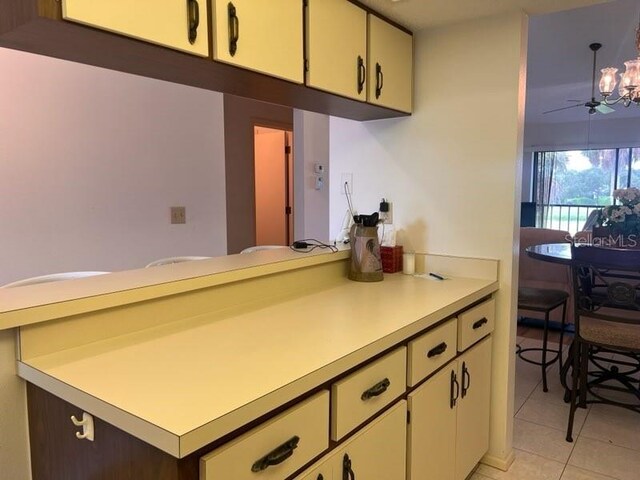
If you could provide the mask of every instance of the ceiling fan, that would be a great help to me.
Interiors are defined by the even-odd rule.
[[[593,43],[588,46],[593,52],[593,63],[592,86],[592,96],[590,100],[585,102],[575,100],[578,104],[565,107],[559,108],[543,112],[543,114],[546,114],[579,107],[584,107],[588,108],[588,113],[592,115],[597,113],[606,114],[614,112],[614,109],[600,101],[596,100],[595,96],[596,68],[596,62],[597,52],[603,45],[599,43]],[[568,101],[574,101],[573,99]]]

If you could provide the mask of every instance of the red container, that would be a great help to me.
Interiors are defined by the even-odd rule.
[[[384,247],[380,247],[381,256],[383,271],[385,273],[394,273],[402,271],[403,267],[403,246],[388,247]]]

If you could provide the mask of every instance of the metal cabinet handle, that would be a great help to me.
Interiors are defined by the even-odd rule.
[[[350,459],[348,454],[345,454],[343,458],[343,465],[342,480],[356,480],[355,474],[352,468],[352,464],[351,459]]]
[[[231,1],[228,4],[228,18],[229,40],[229,52],[231,56],[234,56],[237,50],[237,45],[239,38],[239,19],[236,8]]]
[[[363,92],[366,76],[366,69],[363,58],[360,56],[358,56],[357,59],[358,78],[357,79],[357,93],[359,94]]]
[[[483,325],[488,323],[488,319],[485,317],[483,317],[483,318],[473,323],[472,328],[475,330],[483,326]]]
[[[461,398],[464,398],[467,394],[467,392],[470,386],[470,376],[469,371],[466,366],[466,362],[463,362],[462,369],[462,381],[461,394]]]
[[[188,39],[190,44],[194,44],[197,38],[198,33],[198,29],[200,21],[199,16],[199,5],[197,0],[187,0],[187,8],[188,30]]]
[[[380,395],[386,391],[390,385],[390,381],[387,377],[380,382],[363,392],[361,396],[361,400],[365,401],[371,398],[376,397]]]
[[[270,466],[277,465],[281,463],[292,455],[300,440],[299,436],[294,436],[286,442],[281,445],[262,458],[258,460],[252,465],[251,470],[253,472],[259,472],[265,470]]]
[[[382,90],[384,85],[384,76],[383,74],[381,65],[378,63],[376,63],[376,84],[375,95],[377,100],[381,95]]]
[[[444,342],[440,343],[440,344],[428,351],[427,356],[429,358],[440,355],[446,351],[447,349],[447,344]]]
[[[460,390],[460,386],[457,380],[457,375],[452,369],[451,373],[450,392],[450,408],[452,409],[456,406],[457,400],[459,396]]]

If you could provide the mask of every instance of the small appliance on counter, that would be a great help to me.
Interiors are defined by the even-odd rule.
[[[377,225],[379,221],[379,216],[377,212],[371,215],[358,215],[354,216],[354,223],[351,228],[350,232],[351,254],[351,264],[348,278],[355,281],[368,282],[383,281],[383,272],[378,235]]]

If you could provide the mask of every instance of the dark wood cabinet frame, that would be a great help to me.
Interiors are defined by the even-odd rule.
[[[315,112],[362,121],[407,116],[406,113],[350,99],[215,61],[210,58],[203,58],[97,29],[62,20],[60,0],[0,0],[0,47],[23,51],[191,86]],[[211,53],[212,34],[210,30],[209,45]]]

